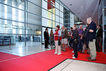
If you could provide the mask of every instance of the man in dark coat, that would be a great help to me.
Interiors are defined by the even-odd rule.
[[[89,44],[90,54],[90,58],[89,56],[88,60],[95,61],[96,59],[96,47],[95,43],[96,39],[96,26],[95,22],[93,22],[91,17],[87,18],[87,23],[89,24],[88,28],[87,32],[88,31],[87,33],[89,42],[88,46]]]
[[[49,40],[48,28],[46,28],[44,32],[44,34],[45,46],[46,50],[48,48]]]
[[[73,39],[73,46],[74,54],[72,58],[78,58],[78,43],[79,41],[78,40],[79,36],[78,31],[75,25],[74,24],[73,31],[73,35],[72,33]]]

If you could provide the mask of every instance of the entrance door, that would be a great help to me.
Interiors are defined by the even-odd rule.
[[[106,53],[106,5],[103,9],[103,52]]]

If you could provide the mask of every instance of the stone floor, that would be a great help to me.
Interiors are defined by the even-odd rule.
[[[20,56],[24,56],[33,54],[38,53],[44,51],[49,50],[52,48],[46,49],[43,47],[45,46],[40,44],[42,43],[38,42],[26,42],[26,46],[25,47],[25,43],[21,42],[17,42],[16,45],[6,46],[0,46],[0,52],[3,52],[16,55]],[[50,47],[50,46],[49,45],[49,47]]]
[[[64,61],[50,70],[51,71],[106,71],[106,65],[104,64],[94,63],[82,61],[74,60],[68,59]]]

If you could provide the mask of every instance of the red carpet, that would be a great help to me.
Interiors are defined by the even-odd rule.
[[[54,55],[54,50],[47,51],[35,54],[34,54],[27,56],[26,56],[19,58],[7,61],[1,62],[0,63],[0,71],[48,71],[48,70],[64,60],[68,58],[72,58],[72,51],[68,49],[66,52],[62,52],[62,55],[57,56],[59,55]],[[100,52],[98,53],[97,54],[97,61],[93,61],[93,62],[106,64],[106,55]],[[87,58],[89,55],[87,54],[80,54],[79,52],[79,56],[78,60],[81,60],[88,61]]]
[[[18,57],[20,56],[18,56],[6,53],[0,52],[0,61],[6,60]]]

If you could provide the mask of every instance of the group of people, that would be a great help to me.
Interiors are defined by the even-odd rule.
[[[53,34],[53,30],[51,30],[50,35],[50,37],[48,33],[48,29],[47,27],[44,33],[45,44],[45,48],[48,48],[49,41],[52,49],[54,44],[55,46],[55,54],[56,54],[60,55],[61,53],[61,51],[66,51],[66,48],[69,47],[71,48],[69,49],[73,49],[73,51],[74,55],[72,55],[74,59],[77,58],[78,58],[78,52],[85,53],[85,49],[86,49],[88,54],[90,54],[90,57],[88,57],[88,60],[95,61],[96,59],[96,51],[101,51],[102,43],[102,27],[100,25],[96,25],[96,23],[92,21],[92,18],[91,17],[87,18],[87,25],[84,29],[82,25],[80,25],[78,29],[75,24],[74,26],[70,28],[70,31],[66,30],[68,29],[63,26],[62,26],[61,30],[59,25],[56,26],[55,34],[54,32]]]

